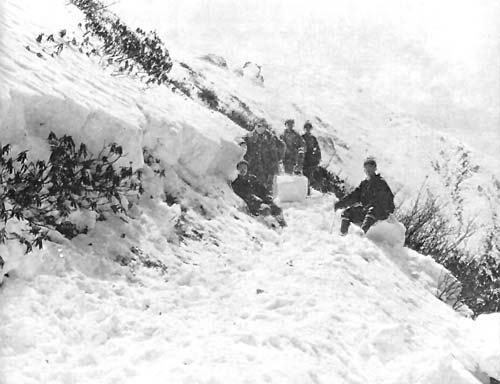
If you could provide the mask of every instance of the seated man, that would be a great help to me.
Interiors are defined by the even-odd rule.
[[[283,217],[281,208],[274,203],[272,196],[268,193],[266,188],[262,184],[258,182],[255,176],[248,174],[248,163],[244,160],[237,163],[238,176],[232,183],[232,187],[235,193],[244,200],[248,207],[250,214],[257,216],[266,216],[271,215],[275,217],[277,222],[283,227],[287,225]]]
[[[393,199],[394,199],[393,193],[384,179],[376,172],[377,166],[375,159],[368,157],[364,162],[364,169],[367,176],[353,192],[343,199],[335,203],[335,210],[347,207],[342,214],[342,219],[340,231],[342,235],[346,235],[351,222],[358,224],[361,223],[362,230],[366,233],[371,226],[378,220],[386,220],[395,208]]]

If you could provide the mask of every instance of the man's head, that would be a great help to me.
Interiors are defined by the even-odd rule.
[[[311,133],[312,129],[313,128],[311,123],[308,121],[306,121],[304,125],[304,129],[306,133]]]
[[[295,121],[292,119],[287,119],[285,122],[285,127],[291,129],[295,128],[294,127]]]
[[[372,157],[371,156],[366,158],[363,165],[364,165],[364,169],[365,173],[369,179],[370,178],[373,177],[376,173],[377,169],[377,165],[376,160]]]
[[[267,125],[263,119],[260,119],[256,121],[254,127],[255,127],[255,131],[259,134],[263,134],[266,131]]]
[[[244,159],[237,164],[237,168],[239,175],[244,176],[248,173],[248,164]]]

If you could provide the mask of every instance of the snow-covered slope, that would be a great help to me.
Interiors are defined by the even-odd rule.
[[[242,153],[234,139],[245,132],[220,113],[162,87],[144,88],[139,81],[111,76],[94,61],[69,49],[57,58],[37,57],[36,36],[42,32],[54,32],[78,23],[83,15],[61,0],[16,2],[9,0],[2,3],[0,62],[0,128],[3,143],[9,142],[37,157],[47,156],[47,133],[70,134],[97,152],[105,142],[119,141],[136,167],[144,166],[143,147],[159,161],[152,167],[145,165],[144,195],[127,217],[108,216],[107,221],[98,221],[81,213],[78,219],[86,221],[92,230],[69,241],[62,238],[26,256],[16,242],[0,246],[9,276],[0,289],[0,383],[372,383],[457,384],[488,383],[488,376],[500,378],[500,316],[481,316],[475,321],[462,317],[434,297],[437,283],[447,272],[430,258],[395,245],[388,245],[353,234],[343,238],[330,229],[339,225],[339,217],[332,215],[333,196],[315,195],[303,205],[284,205],[288,226],[279,234],[244,214],[226,183]],[[318,66],[300,78],[276,68],[264,75],[264,85],[202,60],[188,63],[201,72],[222,99],[235,94],[258,115],[265,117],[279,129],[283,117],[310,118],[322,137],[327,161],[332,154],[328,138],[336,140],[337,156],[330,166],[354,182],[360,177],[359,158],[370,152],[378,155],[387,178],[410,193],[419,180],[394,160],[404,152],[407,166],[440,149],[448,149],[453,141],[422,127],[404,144],[392,134],[415,123],[393,113],[342,79],[324,85],[329,78]],[[386,138],[378,138],[371,127],[387,131]],[[305,84],[317,93],[300,92]],[[165,168],[165,178],[153,172]]]
[[[397,203],[409,203],[423,187],[441,197],[443,202],[449,202],[448,208],[451,222],[456,210],[463,209],[465,218],[474,218],[479,229],[470,245],[475,249],[484,239],[484,234],[494,226],[493,215],[500,215],[500,181],[497,173],[498,159],[491,154],[478,151],[456,137],[427,125],[404,114],[390,109],[357,86],[357,81],[347,74],[331,73],[319,63],[292,70],[284,66],[268,66],[264,70],[265,86],[247,78],[239,79],[230,69],[222,68],[202,60],[194,60],[192,66],[205,75],[208,82],[218,95],[235,94],[251,109],[266,117],[278,132],[282,132],[284,119],[288,117],[295,118],[299,125],[308,120],[312,122],[322,145],[323,157],[322,164],[343,177],[353,186],[363,178],[362,160],[368,155],[374,155],[378,160],[379,168],[395,192]],[[458,194],[453,195],[457,175],[464,171],[467,176],[458,187]],[[235,80],[228,83],[227,78],[232,76]]]
[[[286,212],[290,227],[278,236],[239,213],[239,222],[222,215],[209,221],[197,221],[202,238],[160,252],[169,269],[164,276],[144,268],[137,270],[134,276],[124,273],[126,269],[108,262],[105,254],[115,248],[142,239],[141,245],[146,253],[159,253],[150,238],[147,242],[133,230],[119,246],[109,235],[108,222],[96,228],[101,235],[80,236],[73,249],[53,247],[25,258],[21,275],[3,286],[0,301],[2,308],[2,377],[4,383],[251,383],[406,383],[433,384],[487,383],[485,372],[498,375],[498,354],[498,316],[485,317],[485,323],[477,323],[459,316],[425,289],[423,276],[437,268],[431,260],[403,249],[387,253],[372,242],[354,235],[345,238],[329,233],[331,200],[316,196],[304,206],[288,206]],[[150,218],[148,225],[150,236],[157,231]],[[112,223],[119,232],[126,226]],[[402,263],[411,276],[398,268]]]

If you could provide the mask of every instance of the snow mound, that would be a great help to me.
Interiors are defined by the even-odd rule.
[[[490,314],[485,314],[481,315],[476,319],[472,328],[470,345],[472,346],[474,355],[478,356],[478,363],[481,370],[490,376],[500,381],[500,313],[494,313]]]
[[[386,220],[382,220],[375,223],[369,230],[366,235],[369,239],[377,243],[385,245],[391,247],[397,247],[401,248],[404,246],[406,229],[393,215],[389,215],[391,216]]]

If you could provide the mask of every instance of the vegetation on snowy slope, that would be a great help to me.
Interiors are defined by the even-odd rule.
[[[475,316],[480,314],[500,311],[500,242],[497,236],[500,226],[496,220],[492,228],[488,231],[479,254],[472,254],[466,247],[466,241],[476,230],[475,226],[470,222],[457,228],[453,227],[443,212],[443,205],[440,200],[429,192],[424,197],[421,190],[410,209],[400,209],[396,211],[398,219],[406,228],[406,234],[405,245],[410,248],[420,253],[429,255],[451,272],[456,279],[443,277],[438,288],[437,296],[457,309],[465,305],[472,310]]]
[[[156,33],[152,31],[147,32],[139,28],[132,30],[114,14],[106,9],[104,4],[95,0],[71,0],[71,2],[85,14],[85,23],[79,25],[83,30],[83,35],[81,39],[69,36],[66,29],[61,30],[58,34],[39,34],[35,40],[39,43],[44,43],[48,45],[48,53],[52,56],[59,55],[66,46],[72,46],[88,56],[95,55],[101,58],[102,64],[115,67],[115,74],[137,75],[147,84],[169,84],[168,74],[173,65],[168,51]]]
[[[49,230],[57,230],[69,239],[80,233],[85,232],[87,228],[79,228],[68,219],[69,215],[76,210],[83,209],[101,214],[108,211],[124,212],[128,203],[126,196],[138,196],[142,191],[140,176],[129,167],[117,167],[116,163],[122,156],[122,147],[114,143],[106,146],[96,157],[89,153],[84,143],[77,147],[70,136],[57,137],[53,132],[48,137],[51,153],[49,160],[27,161],[27,151],[23,151],[14,157],[9,156],[12,147],[8,144],[0,148],[0,219],[4,224],[0,232],[0,243],[10,239],[16,239],[26,246],[27,253],[35,246],[41,248],[43,243],[49,236]],[[16,220],[26,223],[26,226],[12,228],[8,224]]]

